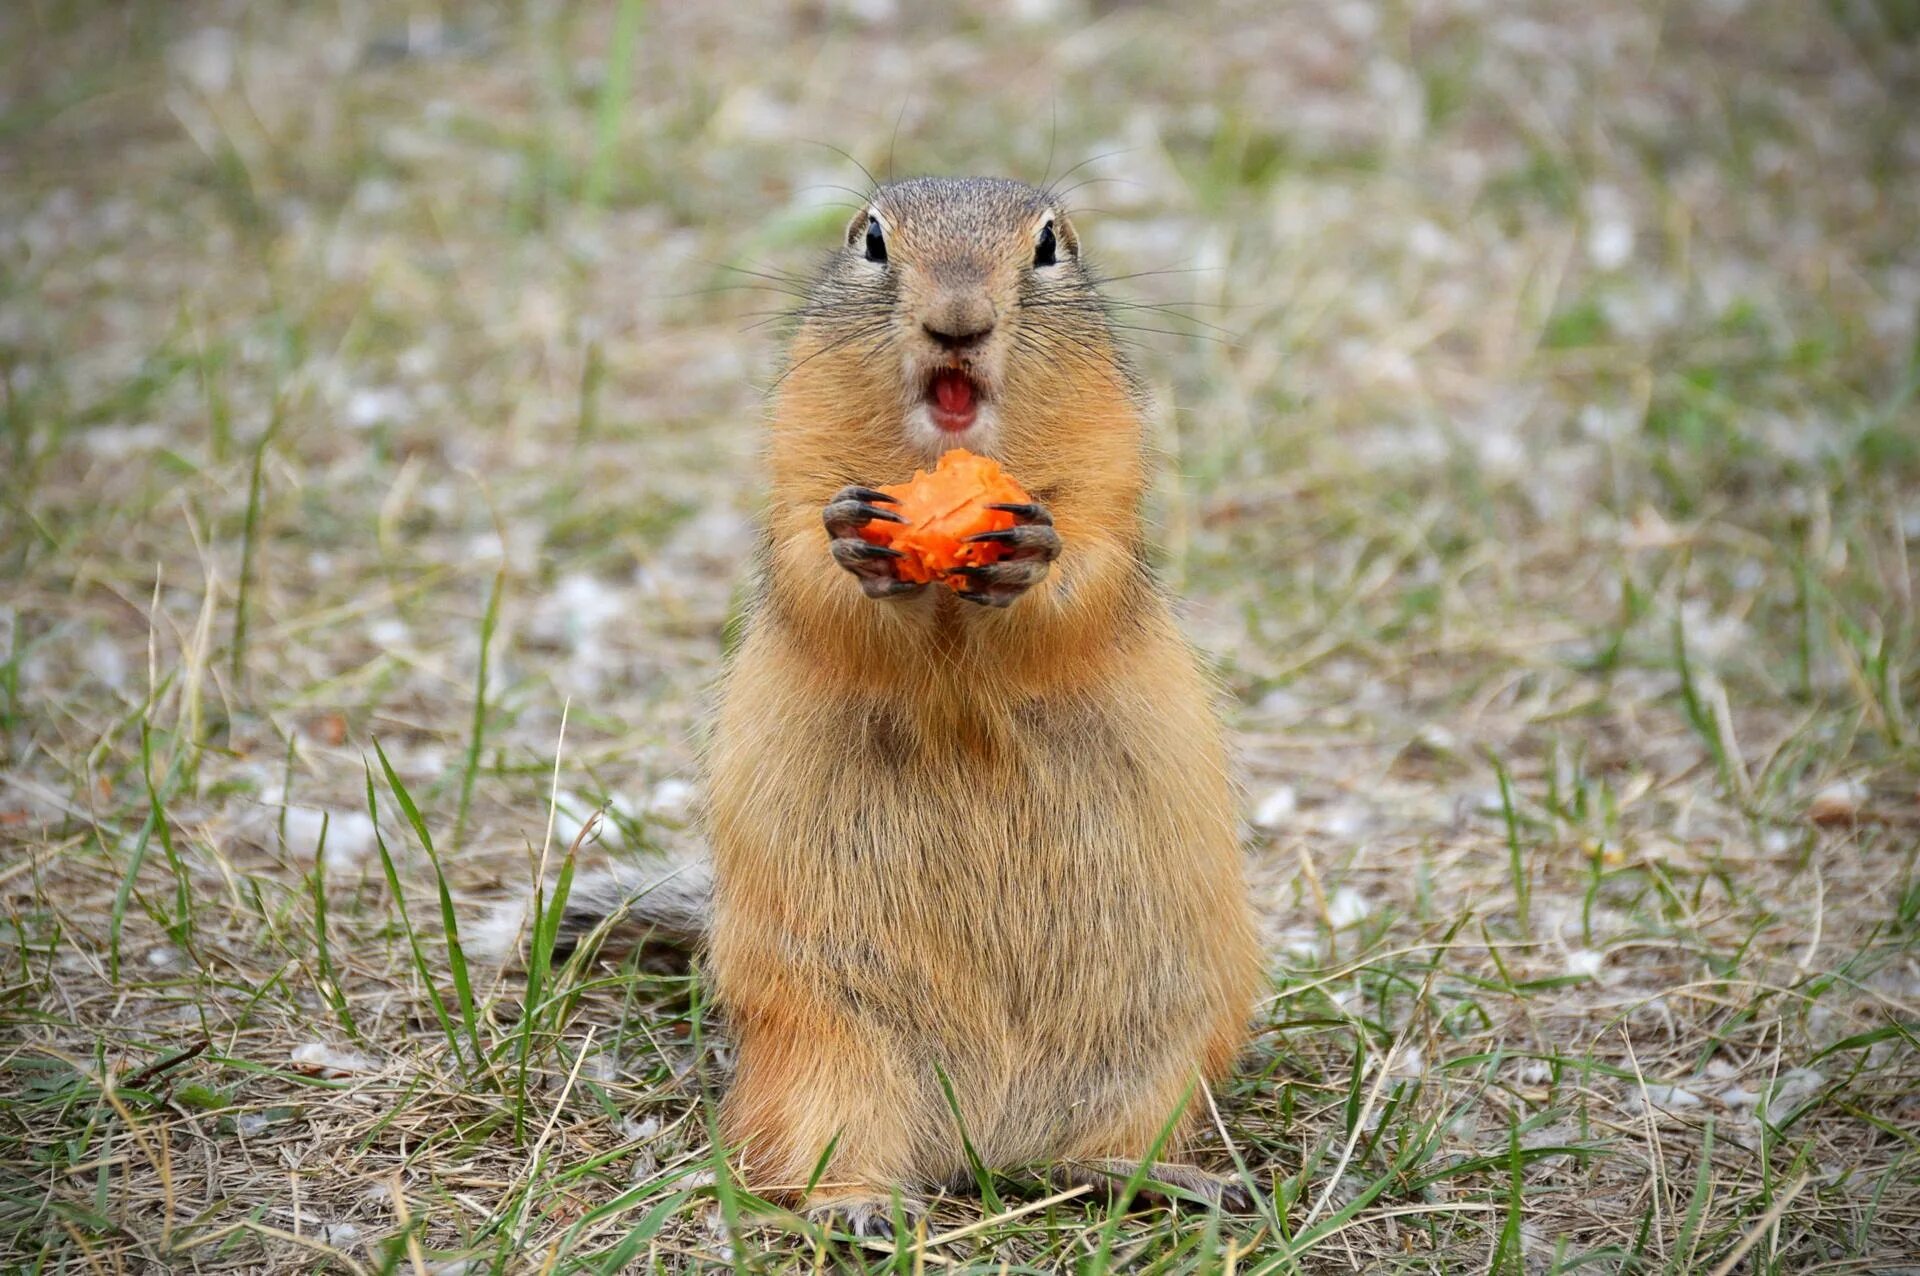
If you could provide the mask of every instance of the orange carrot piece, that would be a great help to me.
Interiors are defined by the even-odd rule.
[[[1006,547],[993,543],[969,543],[968,536],[1013,527],[1014,515],[987,507],[994,503],[1029,504],[1033,498],[993,460],[957,448],[944,454],[933,471],[918,471],[905,483],[880,486],[878,490],[898,499],[899,505],[888,507],[908,520],[903,525],[875,520],[859,533],[870,543],[892,547],[903,553],[896,566],[901,579],[922,583],[939,580],[957,591],[971,586],[959,569],[998,561]]]

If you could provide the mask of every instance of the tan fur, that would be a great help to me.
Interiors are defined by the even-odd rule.
[[[832,307],[804,318],[773,408],[768,543],[760,597],[727,677],[708,764],[716,896],[709,964],[740,1060],[722,1117],[750,1187],[795,1194],[833,1140],[836,1149],[812,1204],[858,1201],[965,1177],[965,1159],[939,1074],[949,1076],[973,1146],[990,1166],[1144,1157],[1190,1087],[1223,1074],[1241,1046],[1260,973],[1243,887],[1224,744],[1208,685],[1143,564],[1139,508],[1146,480],[1142,418],[1101,315],[1088,308],[1022,302],[1036,209],[1055,215],[1045,194],[1005,182],[885,188],[874,197],[893,243],[891,324],[849,341],[851,319]],[[902,432],[901,345],[955,277],[985,290],[1016,340],[1001,364],[993,454],[1052,512],[1063,550],[1046,578],[1005,610],[976,606],[935,585],[904,601],[871,601],[828,554],[821,509],[843,485],[900,481],[932,459]],[[957,256],[971,268],[941,276]]]

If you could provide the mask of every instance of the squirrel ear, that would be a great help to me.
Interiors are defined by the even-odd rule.
[[[1077,232],[1068,216],[1063,210],[1055,214],[1053,225],[1059,248],[1066,254],[1078,258],[1080,249],[1080,242]]]

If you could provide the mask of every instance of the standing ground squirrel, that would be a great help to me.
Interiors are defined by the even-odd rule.
[[[1185,1103],[1171,1147],[1190,1126],[1201,1083],[1224,1075],[1243,1043],[1262,972],[1244,889],[1224,740],[1204,678],[1149,570],[1139,509],[1148,473],[1141,405],[1069,219],[1052,192],[1005,179],[920,179],[880,187],[854,219],[806,300],[771,415],[771,506],[755,604],[727,675],[707,763],[712,912],[706,924],[707,969],[738,1054],[721,1124],[749,1188],[811,1208],[841,1210],[860,1228],[885,1224],[891,1197],[971,1182],[961,1131],[988,1167],[1045,1167],[1057,1181],[1106,1183],[1140,1163]],[[900,479],[955,446],[996,458],[1035,497],[1001,538],[1006,553],[960,591],[899,580],[890,553],[857,535],[870,520],[892,518],[872,484]],[[636,869],[575,884],[562,931],[576,937],[625,909],[624,930],[696,934],[706,865],[677,864],[670,882]],[[1240,1200],[1240,1190],[1193,1168],[1160,1162],[1155,1179],[1213,1200]]]

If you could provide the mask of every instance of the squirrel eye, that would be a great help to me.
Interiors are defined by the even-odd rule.
[[[869,217],[865,238],[865,255],[868,260],[884,264],[889,258],[883,232],[877,218]]]
[[[1035,267],[1051,266],[1057,264],[1057,242],[1052,221],[1044,224],[1036,243],[1033,263]]]

